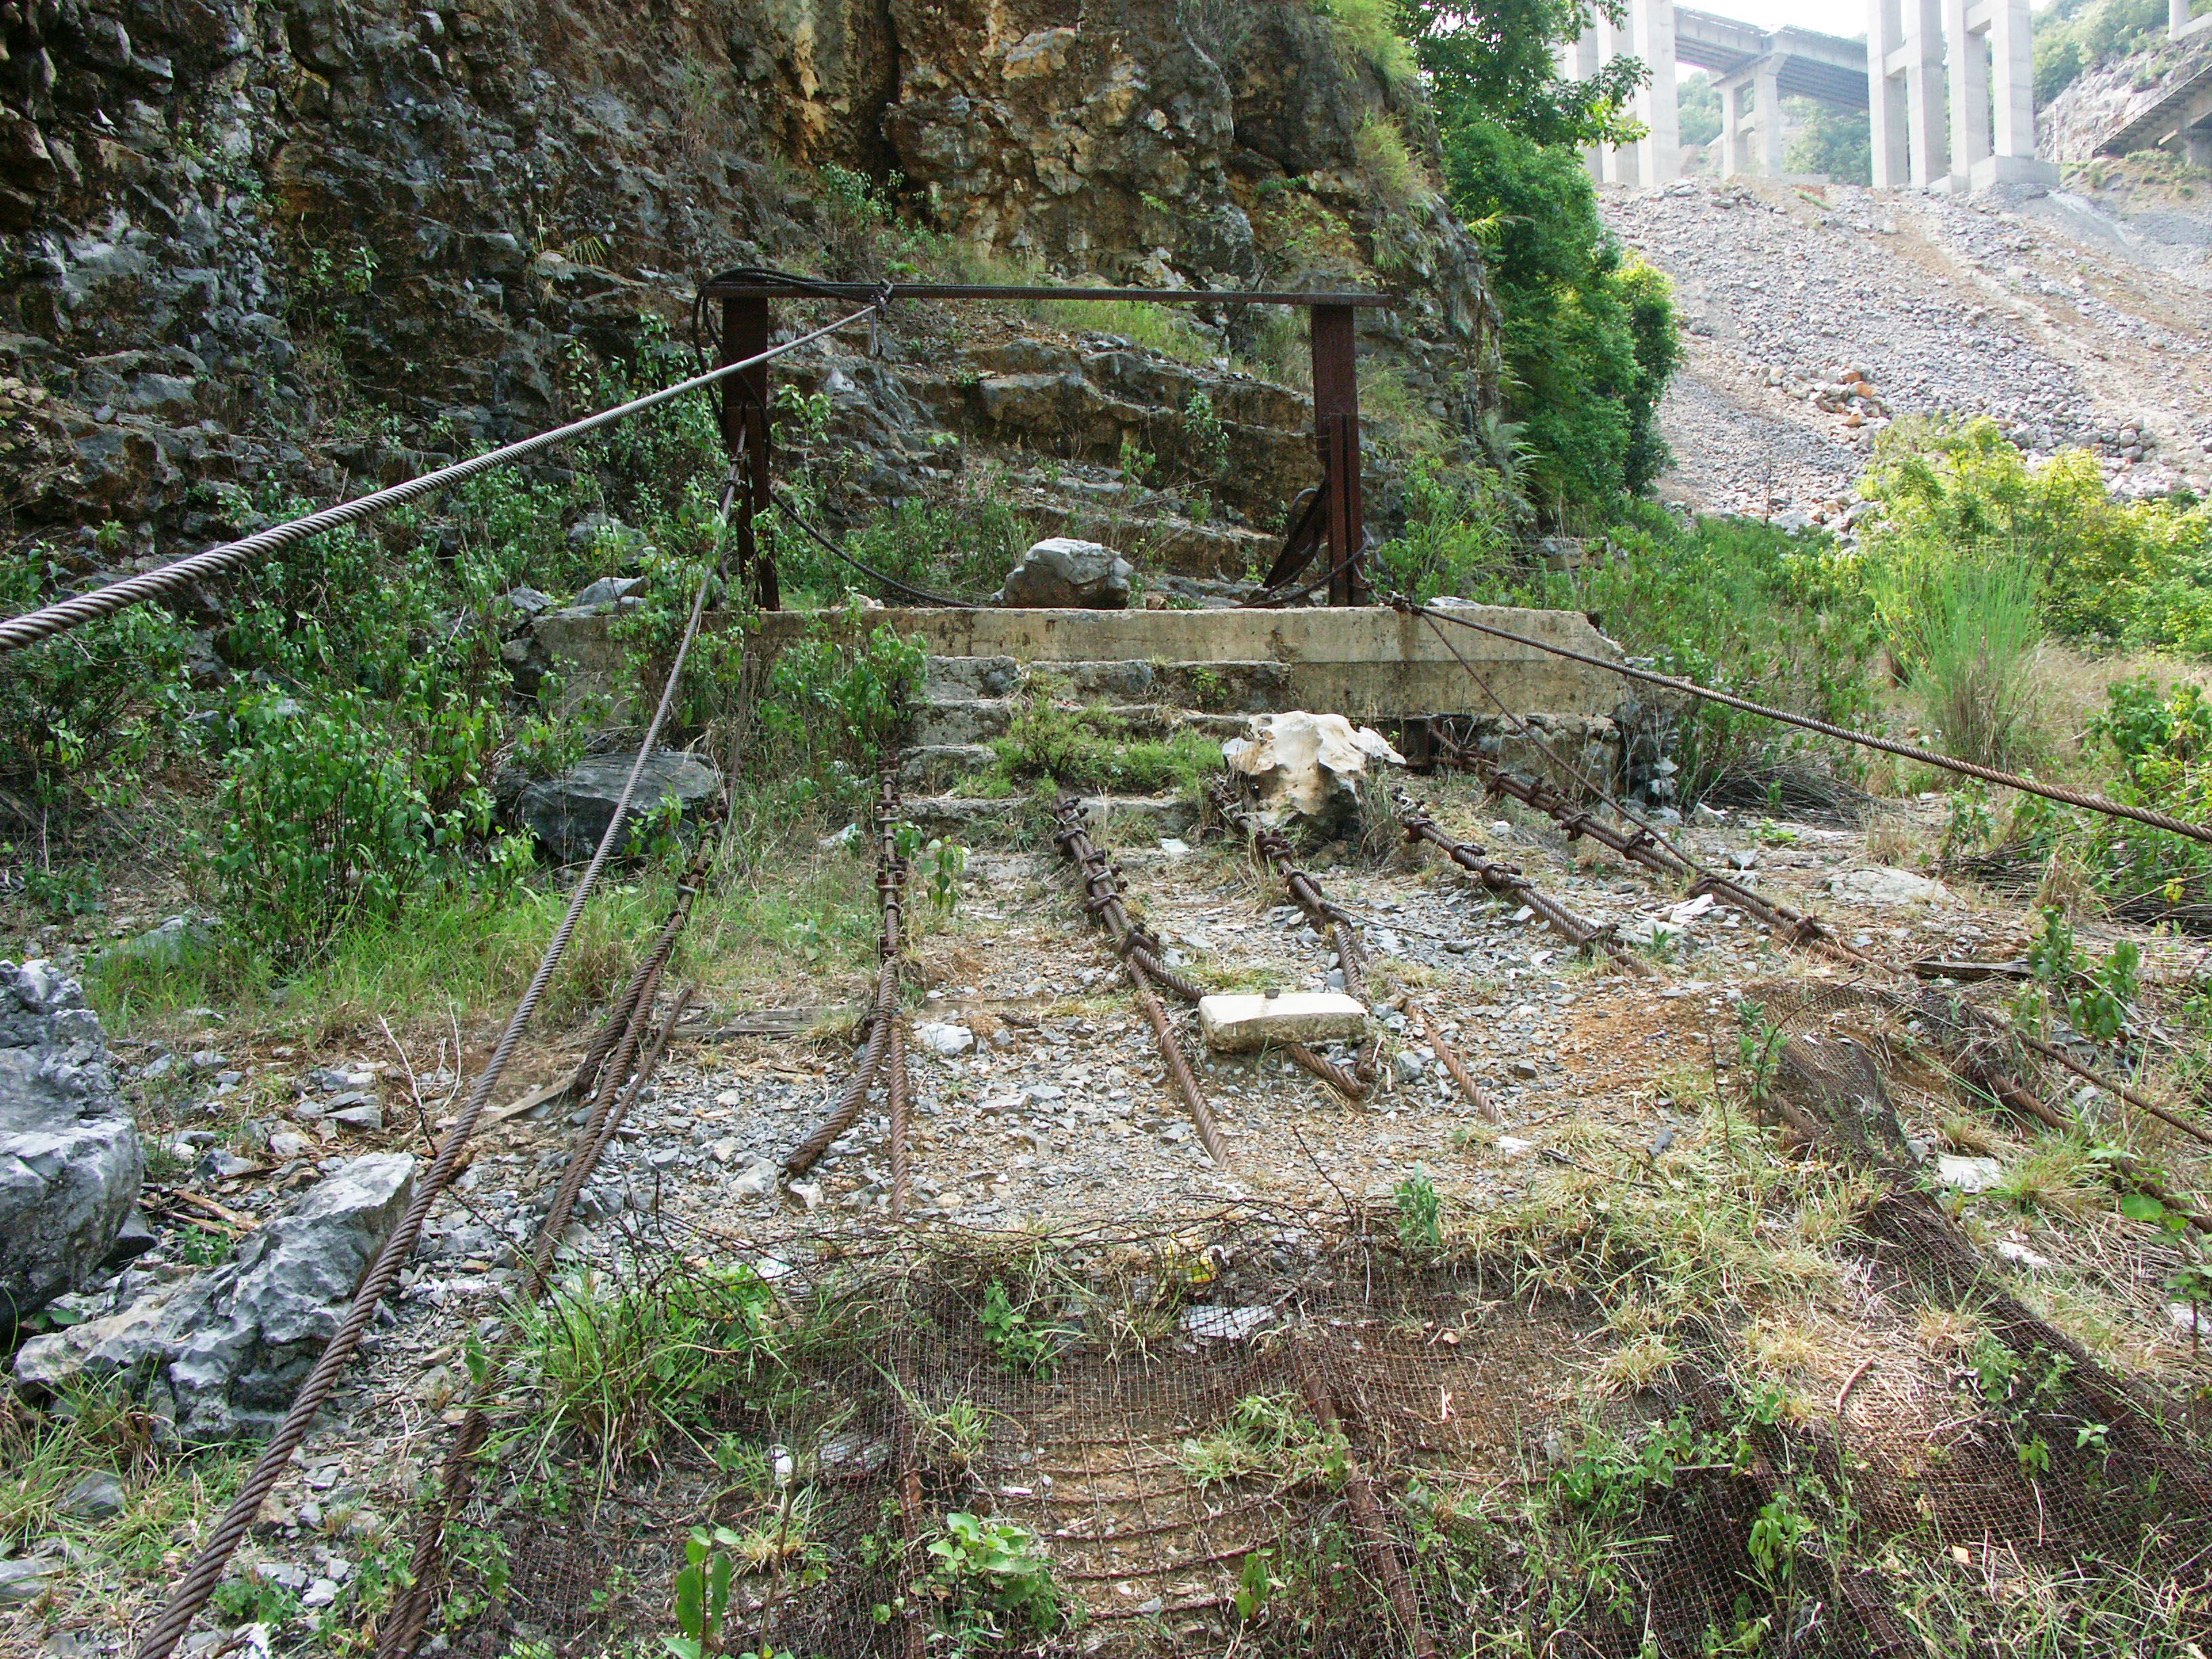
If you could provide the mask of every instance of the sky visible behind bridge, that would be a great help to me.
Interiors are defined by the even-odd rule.
[[[1771,29],[1793,25],[1850,38],[1864,38],[1868,29],[1867,0],[1685,0],[1699,9]],[[2036,0],[2033,9],[2043,11],[2050,0]]]

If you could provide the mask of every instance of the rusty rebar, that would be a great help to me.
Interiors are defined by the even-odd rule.
[[[1401,790],[1394,797],[1398,819],[1409,842],[1425,842],[1439,849],[1458,866],[1476,877],[1489,890],[1509,894],[1545,920],[1547,925],[1574,948],[1585,953],[1601,949],[1613,960],[1635,972],[1646,975],[1652,970],[1618,941],[1610,925],[1601,926],[1586,921],[1538,889],[1516,866],[1488,859],[1480,847],[1453,839],[1430,818],[1420,804]]]
[[[1376,1092],[1373,1084],[1340,1066],[1301,1042],[1285,1041],[1279,1045],[1281,1052],[1297,1065],[1353,1101],[1365,1101]]]
[[[1093,846],[1083,824],[1081,802],[1070,794],[1054,802],[1054,844],[1077,868],[1084,886],[1083,908],[1108,933],[1115,947],[1139,1009],[1152,1029],[1164,1066],[1182,1097],[1205,1150],[1218,1165],[1226,1168],[1229,1160],[1224,1139],[1151,982],[1155,969],[1194,1002],[1200,997],[1198,988],[1168,974],[1152,960],[1158,942],[1129,918],[1115,873],[1103,853]]]
[[[894,775],[887,769],[882,782],[876,811],[878,848],[876,886],[882,918],[878,940],[879,965],[868,1037],[854,1076],[821,1124],[787,1157],[783,1171],[787,1179],[805,1173],[851,1125],[882,1068],[893,1025],[899,1017],[899,963],[902,946],[902,913],[908,866],[896,851],[896,831],[902,812]]]
[[[1146,975],[1133,961],[1125,961],[1123,964],[1139,1008],[1152,1028],[1163,1060],[1183,1098],[1205,1149],[1216,1164],[1225,1168],[1229,1161],[1225,1145],[1171,1027],[1152,988]]]
[[[1431,738],[1445,764],[1478,775],[1492,796],[1507,795],[1551,817],[1572,842],[1585,836],[1613,851],[1618,856],[1668,878],[1692,880],[1686,897],[1709,893],[1751,915],[1786,945],[1812,948],[1855,967],[1880,967],[1873,958],[1837,940],[1817,919],[1758,893],[1727,876],[1705,867],[1641,822],[1632,834],[1583,809],[1541,780],[1524,778],[1479,752],[1458,744],[1431,722]]]
[[[1476,1110],[1492,1124],[1500,1121],[1499,1115],[1485,1091],[1474,1079],[1453,1046],[1447,1042],[1424,1006],[1408,998],[1407,1006],[1418,1015],[1431,1048]]]

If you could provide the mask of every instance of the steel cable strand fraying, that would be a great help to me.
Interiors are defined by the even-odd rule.
[[[734,474],[724,487],[715,545],[717,564],[701,579],[661,696],[601,840],[572,892],[568,906],[465,1107],[441,1146],[403,1218],[374,1259],[342,1321],[213,1533],[179,1579],[138,1649],[137,1659],[167,1659],[211,1595],[230,1557],[338,1381],[362,1334],[417,1242],[429,1210],[456,1174],[461,1155],[573,937],[586,902],[619,837],[627,833],[629,805],[667,717],[719,570],[720,541],[736,487]]]
[[[177,590],[197,580],[253,562],[307,538],[368,518],[682,397],[867,319],[872,310],[862,310],[753,357],[724,365],[615,407],[380,491],[307,515],[0,623],[0,653],[19,649],[84,623]]]

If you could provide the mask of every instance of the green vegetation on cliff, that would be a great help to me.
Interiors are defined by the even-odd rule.
[[[1528,449],[1527,494],[1549,518],[1581,517],[1647,489],[1668,460],[1656,429],[1656,408],[1680,350],[1667,280],[1623,249],[1603,225],[1581,152],[1586,143],[1633,137],[1623,102],[1644,71],[1634,59],[1618,59],[1589,82],[1559,76],[1551,49],[1580,30],[1584,9],[1559,0],[1491,0],[1468,9],[1420,0],[1408,13],[1436,107],[1446,191],[1455,210],[1478,229],[1491,256],[1490,278],[1504,319],[1501,343],[1506,405]]]

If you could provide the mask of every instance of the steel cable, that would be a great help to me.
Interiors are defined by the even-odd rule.
[[[2197,823],[2149,809],[2126,805],[2094,793],[2068,789],[1804,715],[1795,714],[1686,680],[1604,659],[1567,647],[1438,611],[1401,597],[1391,599],[1392,608],[1446,622],[1641,682],[1699,698],[1844,741],[2110,817],[2124,818],[2207,843],[2212,843],[2212,824]]]
[[[596,414],[414,479],[270,528],[0,623],[0,652],[20,649],[70,629],[177,590],[191,581],[252,562],[314,535],[355,523],[666,403],[752,368],[870,317],[871,307],[746,360],[726,364]]]
[[[461,1154],[566,951],[592,890],[619,838],[627,834],[629,803],[671,709],[719,567],[720,540],[736,487],[734,473],[724,486],[716,541],[717,564],[700,581],[662,693],[600,842],[571,895],[568,906],[457,1121],[449,1132],[403,1218],[372,1263],[342,1321],[213,1533],[179,1580],[138,1649],[138,1659],[167,1659],[215,1589],[226,1565],[336,1385],[358,1341],[413,1250],[431,1207],[456,1174]]]

